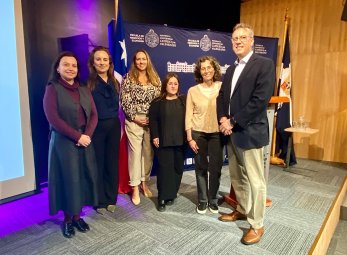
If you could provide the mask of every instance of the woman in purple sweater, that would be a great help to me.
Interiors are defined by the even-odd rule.
[[[61,209],[64,213],[64,220],[62,226],[63,237],[70,238],[75,234],[74,227],[81,232],[85,232],[89,230],[89,226],[80,216],[83,205],[90,205],[95,206],[98,204],[97,197],[97,168],[94,150],[91,141],[92,136],[98,120],[96,108],[90,90],[86,87],[80,86],[79,79],[79,70],[76,56],[70,52],[63,52],[58,57],[53,65],[49,81],[45,92],[43,104],[45,113],[50,126],[50,138],[48,167],[49,173],[48,181],[49,195],[49,207],[51,215],[55,214]]]

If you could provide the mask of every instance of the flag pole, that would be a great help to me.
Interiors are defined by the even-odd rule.
[[[272,143],[271,154],[270,159],[270,163],[274,165],[283,165],[285,164],[284,160],[275,156],[276,144],[276,138],[277,134],[276,129],[277,116],[275,114],[273,124]],[[284,52],[288,26],[288,18],[289,20],[288,13],[288,8],[286,8],[284,20],[284,35],[283,33],[281,56],[283,57]],[[280,86],[275,86],[275,95],[278,95],[278,87]]]
[[[288,24],[289,17],[288,14],[288,8],[286,8],[286,10],[284,20],[284,32],[282,40],[281,55],[283,58],[285,48],[286,36],[287,36]],[[275,91],[275,95],[278,95],[278,86],[276,86]]]
[[[115,7],[115,11],[114,18],[117,23],[117,19],[118,17],[117,18],[118,14],[118,2],[120,1],[116,0],[114,1]]]

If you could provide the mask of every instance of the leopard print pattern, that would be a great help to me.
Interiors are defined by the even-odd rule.
[[[130,78],[131,77],[127,74],[124,79],[122,84],[120,93],[121,101],[121,105],[128,120],[133,120],[137,114],[143,114],[148,115],[149,108],[152,101],[160,95],[161,86],[155,86],[151,84],[144,86]]]

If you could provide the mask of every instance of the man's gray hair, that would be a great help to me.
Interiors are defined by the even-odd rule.
[[[252,26],[248,25],[250,24],[243,23],[239,23],[235,25],[233,29],[233,32],[238,29],[243,29],[248,30],[246,31],[250,34],[248,35],[253,38],[254,36],[254,32]]]

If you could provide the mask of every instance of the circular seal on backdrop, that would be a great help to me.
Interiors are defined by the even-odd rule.
[[[145,35],[145,41],[148,46],[152,48],[156,47],[159,43],[159,36],[155,33],[153,29],[150,29],[148,33],[146,34]]]
[[[211,42],[210,38],[206,35],[204,35],[202,39],[200,41],[200,48],[204,51],[209,51],[211,48]]]

